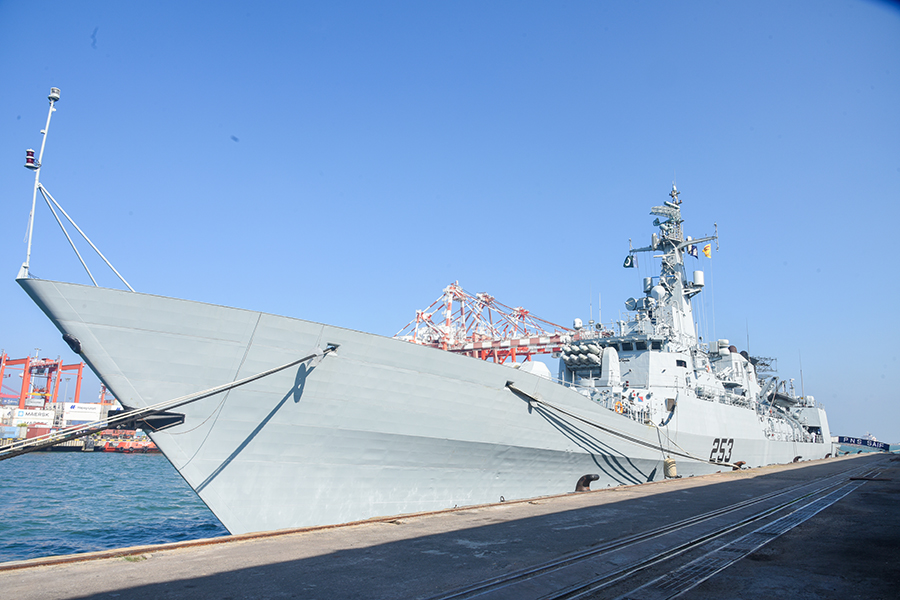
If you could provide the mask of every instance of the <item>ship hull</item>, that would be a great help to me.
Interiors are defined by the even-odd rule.
[[[708,460],[721,439],[729,439],[729,459],[753,466],[825,457],[828,445],[767,440],[754,410],[679,397],[678,407],[665,429],[637,422],[602,407],[573,390],[527,372],[394,339],[298,319],[159,296],[27,278],[17,281],[62,332],[78,338],[81,356],[126,407],[141,408],[240,379],[335,346],[333,353],[177,409],[185,415],[184,423],[150,435],[177,470],[232,533],[343,523],[362,519],[570,492],[584,474],[597,474],[596,488],[663,479],[663,461],[669,454],[677,457],[679,476],[706,474],[724,468]]]

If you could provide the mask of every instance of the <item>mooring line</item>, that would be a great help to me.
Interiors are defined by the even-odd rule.
[[[122,422],[149,416],[198,401],[220,393],[252,382],[318,357],[322,357],[335,350],[338,346],[330,345],[324,350],[319,349],[311,354],[282,365],[233,382],[165,401],[139,409],[128,411],[110,418],[97,421],[5,446],[0,451],[0,461],[33,451],[92,434],[107,429],[111,426]]]

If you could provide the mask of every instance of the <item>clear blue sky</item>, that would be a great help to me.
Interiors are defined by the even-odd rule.
[[[803,378],[804,390],[826,405],[833,433],[900,442],[896,230],[900,217],[900,13],[896,4],[861,0],[804,2],[370,2],[246,3],[0,2],[0,192],[3,196],[0,247],[5,278],[0,279],[0,347],[15,358],[34,352],[76,361],[51,325],[13,281],[25,254],[24,237],[34,177],[22,167],[25,148],[39,148],[50,86],[62,89],[45,156],[41,180],[137,290],[278,313],[392,336],[453,281],[562,324],[587,315],[601,293],[604,321],[616,316],[651,268],[622,269],[629,241],[645,246],[652,230],[649,208],[663,201],[676,177],[690,235],[710,234],[718,222],[721,251],[696,263],[707,272],[703,331],[760,355],[777,357],[780,376]],[[42,278],[88,281],[46,208],[39,207],[31,272]],[[94,395],[100,384],[89,379],[84,397]],[[101,284],[116,283],[102,271]]]

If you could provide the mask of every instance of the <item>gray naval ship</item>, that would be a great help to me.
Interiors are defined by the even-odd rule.
[[[774,377],[760,375],[756,360],[722,340],[707,345],[698,341],[690,300],[704,288],[701,271],[686,277],[684,259],[698,244],[715,238],[685,239],[680,202],[674,186],[670,200],[651,209],[658,231],[647,248],[631,249],[629,258],[646,251],[662,258],[660,275],[643,281],[643,296],[626,301],[630,317],[611,327],[584,327],[566,333],[558,349],[559,375],[486,361],[406,341],[288,317],[136,292],[38,279],[30,275],[27,259],[16,280],[123,405],[130,409],[170,408],[149,436],[231,533],[344,523],[370,518],[565,493],[590,483],[596,488],[826,457],[832,451],[826,415],[811,396],[798,397]],[[36,176],[36,192],[48,195]]]

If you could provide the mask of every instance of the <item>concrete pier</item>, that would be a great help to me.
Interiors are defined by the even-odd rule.
[[[396,517],[334,527],[246,535],[213,540],[160,545],[0,564],[0,595],[15,600],[66,598],[429,598],[586,549],[806,481],[815,481],[857,466],[876,469],[852,493],[679,597],[686,598],[842,598],[897,598],[900,579],[900,457],[889,455],[862,455],[661,482],[418,515]],[[610,559],[624,562],[647,550],[635,548]],[[499,590],[482,596],[486,598],[512,597]]]

